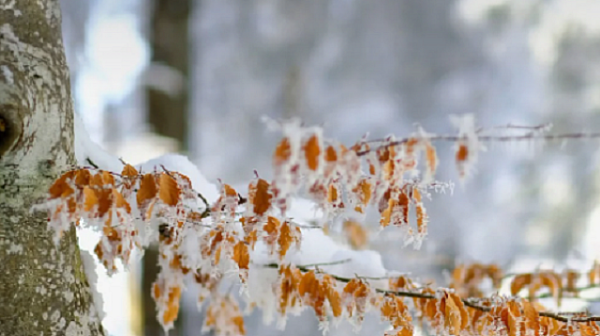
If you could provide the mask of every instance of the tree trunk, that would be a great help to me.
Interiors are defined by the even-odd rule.
[[[52,233],[47,226],[47,213],[29,211],[33,205],[43,200],[50,185],[59,174],[75,166],[74,151],[73,112],[68,71],[62,42],[60,8],[57,0],[28,0],[8,1],[0,0],[0,268],[0,335],[103,335],[102,329],[82,264],[74,227],[64,236],[59,246],[53,244]]]
[[[156,133],[175,139],[179,142],[180,148],[184,150],[188,150],[188,109],[189,87],[189,31],[188,26],[192,3],[190,0],[155,0],[152,17],[150,24],[149,40],[152,52],[152,65],[166,67],[174,73],[175,83],[159,83],[155,86],[150,86],[148,90],[148,115],[149,121]],[[167,87],[174,92],[169,93],[156,87],[164,87],[172,85],[177,88]],[[155,81],[161,81],[158,77]]]
[[[165,66],[178,75],[182,83],[175,83],[179,88],[170,94],[158,88],[150,86],[147,92],[148,120],[155,132],[161,135],[175,139],[178,143],[179,150],[188,150],[188,109],[189,87],[189,36],[188,23],[191,12],[192,0],[154,0],[149,30],[149,40],[152,52],[152,66]],[[179,312],[175,328],[166,333],[156,319],[156,305],[151,295],[151,289],[159,271],[158,262],[158,248],[155,244],[146,249],[143,259],[142,280],[143,331],[145,336],[152,336],[167,335],[173,336],[182,334],[181,327],[186,315],[183,309]],[[164,83],[159,83],[158,87],[169,85]]]

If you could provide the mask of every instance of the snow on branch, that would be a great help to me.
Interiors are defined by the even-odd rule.
[[[369,207],[379,214],[379,228],[393,227],[404,232],[404,243],[419,247],[427,235],[428,217],[424,200],[432,198],[428,191],[451,186],[435,181],[435,173],[439,164],[434,141],[451,141],[455,143],[455,163],[461,178],[468,177],[484,142],[597,138],[597,133],[545,134],[547,127],[507,125],[486,130],[478,127],[471,115],[452,119],[458,130],[458,135],[434,135],[420,129],[408,138],[362,139],[349,147],[324,136],[320,128],[303,126],[297,121],[274,125],[284,134],[273,153],[274,176],[270,181],[257,175],[242,192],[221,181],[217,186],[208,182],[185,157],[172,155],[135,167],[117,161],[91,143],[79,124],[78,161],[87,166],[66,172],[50,187],[46,201],[35,208],[48,211],[48,223],[58,241],[71,224],[91,227],[103,233],[94,252],[110,274],[116,271],[116,260],[129,264],[133,249],[142,250],[152,243],[158,243],[160,272],[152,288],[152,295],[157,304],[157,318],[167,331],[177,319],[185,278],[193,279],[199,293],[198,306],[209,305],[204,330],[213,330],[222,335],[243,335],[245,331],[242,314],[237,301],[232,296],[222,294],[222,285],[233,280],[240,282],[248,306],[261,308],[266,317],[277,315],[279,326],[284,326],[287,316],[311,307],[324,328],[345,318],[359,326],[366,312],[375,310],[393,327],[386,335],[413,335],[412,310],[438,335],[561,335],[566,334],[597,335],[599,318],[580,313],[567,316],[550,312],[536,301],[539,289],[545,288],[559,305],[563,296],[578,292],[572,272],[564,276],[551,271],[516,275],[511,282],[511,296],[484,293],[479,287],[482,278],[490,278],[496,287],[504,278],[499,267],[479,264],[458,267],[454,272],[449,288],[434,289],[416,284],[407,276],[389,277],[378,252],[363,249],[366,245],[364,218]],[[338,243],[322,229],[321,223],[345,219],[344,228],[350,244]],[[598,266],[588,274],[589,287],[599,284]],[[489,133],[505,129],[522,133],[506,135]],[[518,296],[523,288],[529,288],[528,301]]]

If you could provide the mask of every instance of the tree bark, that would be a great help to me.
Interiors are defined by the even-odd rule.
[[[43,200],[50,185],[59,174],[75,166],[74,150],[73,110],[68,73],[61,34],[60,8],[57,0],[0,0],[0,268],[0,335],[103,335],[102,329],[82,264],[74,227],[64,235],[59,245],[54,244],[51,231],[47,228],[47,213],[29,211],[31,207]]]

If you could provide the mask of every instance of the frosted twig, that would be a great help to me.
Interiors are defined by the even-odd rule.
[[[600,138],[600,132],[586,133],[573,133],[551,134],[538,134],[534,132],[518,135],[481,135],[477,137],[479,141],[488,142],[500,142],[523,141],[535,140],[538,141],[550,141],[574,139],[593,139]],[[406,143],[411,138],[404,138],[376,147],[357,152],[357,156],[363,156],[373,151],[392,146],[399,146]],[[432,141],[440,141],[457,142],[464,139],[464,136],[454,135],[433,135],[421,137],[423,139]],[[372,140],[369,142],[383,142],[386,140]]]

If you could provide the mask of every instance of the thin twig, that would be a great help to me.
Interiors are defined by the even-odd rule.
[[[502,142],[519,141],[536,140],[551,141],[573,139],[593,139],[600,138],[600,132],[595,132],[591,133],[574,133],[552,134],[543,134],[529,133],[522,135],[482,135],[477,137],[479,141],[486,142]],[[466,139],[464,136],[452,135],[433,135],[431,136],[422,136],[421,139],[432,141],[444,141],[455,142]],[[392,146],[399,146],[406,143],[411,138],[403,138],[380,146],[357,152],[357,156],[363,156],[373,151]],[[385,140],[372,140],[369,142],[384,142]]]
[[[197,196],[200,198],[204,204],[205,205],[205,209],[201,215],[201,218],[206,218],[210,216],[210,206],[208,202],[204,196],[200,193],[198,191]]]
[[[316,224],[301,224],[296,222],[290,221],[288,221],[286,222],[294,226],[305,229],[322,229],[323,227]]]
[[[87,159],[86,157],[86,160],[90,165],[96,169],[99,169],[99,166],[97,165],[88,157]]]
[[[408,275],[411,273],[401,273],[403,274],[390,275],[378,277],[364,276],[357,276],[358,278],[366,280],[371,280],[375,281],[380,280],[388,280],[404,276],[404,275]]]
[[[341,264],[351,262],[352,260],[351,258],[347,258],[347,259],[340,260],[331,262],[317,263],[302,265],[300,266],[303,268],[315,267],[324,266],[328,266]]]
[[[509,124],[497,126],[492,127],[491,129],[522,129],[527,130],[538,131],[550,128],[553,125],[550,123],[546,123],[532,126],[524,125],[516,125],[509,123]]]

